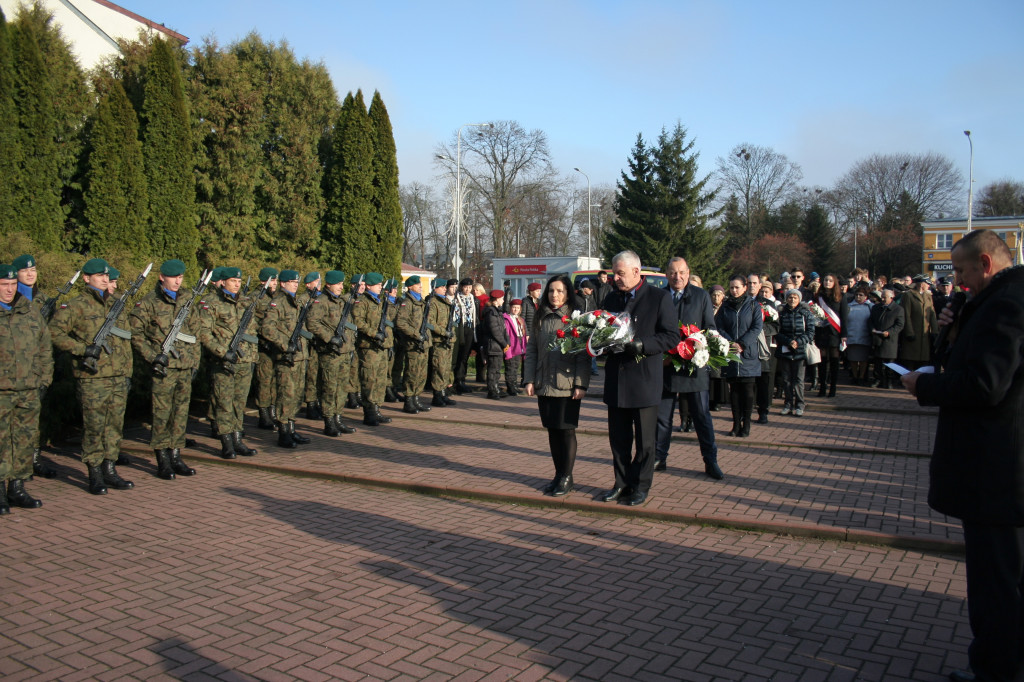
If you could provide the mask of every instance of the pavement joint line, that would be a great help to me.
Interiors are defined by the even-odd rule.
[[[395,478],[381,478],[315,470],[243,460],[224,460],[216,456],[181,452],[183,459],[225,466],[231,466],[292,476],[340,482],[364,487],[399,490],[427,496],[473,500],[551,509],[561,509],[612,516],[622,516],[688,525],[697,525],[846,542],[934,553],[962,555],[965,551],[962,542],[810,524],[763,522],[715,516],[693,515],[667,511],[658,511],[593,501],[498,492],[459,486],[447,486],[416,482]],[[150,449],[140,444],[122,442],[121,449],[138,454],[149,455]]]

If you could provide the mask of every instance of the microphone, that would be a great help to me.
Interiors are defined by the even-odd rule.
[[[938,362],[944,356],[947,349],[947,339],[949,332],[967,299],[966,293],[962,291],[958,291],[951,295],[949,301],[949,307],[954,319],[952,323],[941,327],[936,338],[934,349],[934,356]]]

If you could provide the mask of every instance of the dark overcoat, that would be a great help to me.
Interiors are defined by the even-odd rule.
[[[683,290],[679,303],[671,303],[679,324],[695,325],[702,330],[715,329],[714,313],[709,294],[703,289],[687,283]],[[695,393],[709,390],[710,378],[708,367],[696,369],[691,376],[685,368],[677,372],[670,362],[664,367],[664,393]],[[673,292],[669,289],[670,301]]]
[[[725,300],[715,316],[716,326],[721,335],[731,342],[737,342],[742,346],[741,363],[731,362],[721,370],[724,378],[746,377],[756,377],[761,375],[761,364],[759,356],[758,339],[763,327],[763,312],[759,302],[745,293],[737,300],[729,298]]]
[[[631,353],[615,353],[610,355],[606,363],[606,377],[603,402],[611,407],[624,408],[638,408],[655,406],[661,401],[663,382],[663,353],[678,344],[679,334],[670,294],[665,290],[641,283],[631,298],[626,298],[629,292],[613,291],[602,302],[603,308],[613,313],[629,312],[634,332],[634,339],[642,341],[644,356],[638,361]]]
[[[889,338],[881,335],[872,333],[872,344],[875,356],[882,359],[891,360],[897,357],[900,333],[905,324],[903,307],[893,302],[887,306],[883,305],[876,305],[871,309],[870,318],[872,331],[889,331]]]
[[[939,406],[940,410],[930,470],[929,505],[941,513],[973,523],[1024,526],[1024,345],[1024,266],[1016,266],[1000,272],[963,308],[944,373],[920,375],[916,384],[918,402],[924,406]]]
[[[902,331],[900,342],[899,359],[910,362],[929,362],[931,358],[932,341],[930,336],[937,331],[937,319],[931,296],[910,289],[902,295],[901,302],[905,315],[905,325]]]

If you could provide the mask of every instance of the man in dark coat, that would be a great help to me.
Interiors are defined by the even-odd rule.
[[[706,474],[719,481],[724,476],[717,463],[717,449],[709,403],[710,374],[707,367],[699,368],[691,374],[685,370],[676,371],[672,363],[665,361],[663,373],[664,385],[657,418],[655,471],[665,471],[676,405],[680,400],[685,399],[697,434]],[[665,271],[677,323],[698,326],[701,330],[714,329],[714,313],[710,298],[706,291],[689,283],[690,272],[686,261],[680,257],[674,257],[668,262]]]
[[[679,336],[676,314],[669,291],[645,284],[640,274],[641,266],[639,257],[632,250],[616,254],[612,261],[616,290],[607,296],[601,305],[611,313],[629,312],[632,321],[634,337],[623,353],[612,354],[607,361],[604,401],[608,408],[609,439],[613,457],[615,484],[612,489],[601,495],[600,500],[609,502],[622,499],[630,506],[640,505],[646,501],[653,478],[658,408],[662,396],[663,374],[663,353],[678,344]],[[636,441],[636,457],[632,453],[634,436]]]
[[[872,343],[875,359],[875,374],[877,378],[872,387],[890,388],[892,372],[883,365],[887,362],[892,362],[897,358],[899,337],[905,323],[903,307],[895,303],[895,291],[887,288],[881,291],[881,303],[873,307],[870,312]]]
[[[956,320],[948,308],[940,316],[944,324],[953,323],[949,336],[954,338],[941,374],[908,373],[901,380],[921,405],[941,407],[930,470],[929,506],[939,512],[962,520],[964,536],[969,619],[974,637],[968,651],[973,674],[957,671],[949,676],[955,680],[1024,680],[1021,653],[1024,649],[1024,480],[1024,330],[1024,266],[1014,266],[1009,249],[994,231],[976,229],[955,244],[950,254],[958,283],[970,291],[971,297]]]

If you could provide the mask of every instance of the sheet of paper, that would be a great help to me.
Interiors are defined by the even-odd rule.
[[[911,372],[912,371],[896,363],[885,363],[884,366],[902,376]],[[936,371],[933,366],[923,366],[915,370],[919,373],[930,374]]]

